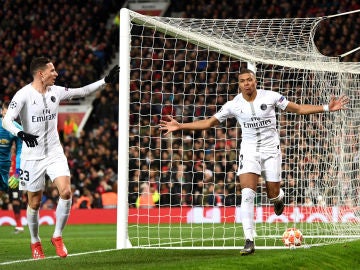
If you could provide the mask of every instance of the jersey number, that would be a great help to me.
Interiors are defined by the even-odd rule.
[[[19,171],[19,179],[26,181],[29,181],[29,172],[27,171],[23,171],[21,168]]]
[[[243,167],[243,155],[241,154],[239,158],[239,166],[241,170]]]

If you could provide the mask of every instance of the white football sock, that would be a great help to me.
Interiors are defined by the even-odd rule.
[[[39,235],[39,210],[35,210],[31,208],[28,205],[27,210],[27,221],[31,238],[31,243],[33,244],[41,241]]]
[[[241,212],[241,217],[243,228],[245,239],[248,239],[252,241],[254,240],[253,232],[254,230],[254,200],[256,193],[252,189],[248,188],[244,188],[241,192],[242,196],[240,214]]]
[[[279,194],[278,196],[274,198],[270,198],[269,201],[273,203],[277,201],[282,200],[284,196],[284,191],[281,189],[280,188]]]
[[[62,232],[67,222],[70,212],[72,201],[71,199],[67,200],[64,200],[60,198],[56,209],[56,219],[55,230],[53,235],[54,239],[56,237],[62,236]]]

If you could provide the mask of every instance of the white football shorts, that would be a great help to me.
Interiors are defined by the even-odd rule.
[[[62,153],[57,153],[59,154],[49,156],[43,159],[39,160],[21,160],[20,173],[20,177],[19,190],[27,190],[33,192],[39,191],[45,189],[45,174],[47,174],[52,182],[59,176],[70,176],[70,172],[66,156]]]
[[[254,173],[263,177],[266,181],[271,182],[281,182],[281,165],[282,159],[280,151],[277,153],[264,153],[254,152],[256,153],[246,152],[247,153],[240,152],[239,159],[239,165],[237,175],[248,173]]]

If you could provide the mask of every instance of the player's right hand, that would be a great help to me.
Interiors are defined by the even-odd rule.
[[[26,133],[22,131],[19,131],[17,134],[18,137],[25,142],[28,147],[36,147],[34,146],[38,145],[37,139],[39,136]]]
[[[171,121],[160,120],[160,122],[159,126],[160,126],[159,130],[165,131],[167,131],[163,134],[166,135],[172,132],[180,129],[180,125],[172,116],[168,115],[168,119]]]
[[[8,184],[11,189],[16,189],[19,185],[19,178],[18,178],[15,175],[11,176],[8,180]]]

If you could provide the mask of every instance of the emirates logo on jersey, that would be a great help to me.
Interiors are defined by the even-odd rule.
[[[15,101],[11,101],[10,105],[8,106],[12,109],[16,108],[17,104]]]
[[[266,127],[271,125],[271,121],[270,119],[266,119],[264,120],[256,120],[258,121],[253,120],[253,122],[244,122],[243,124],[244,128],[259,128]]]

